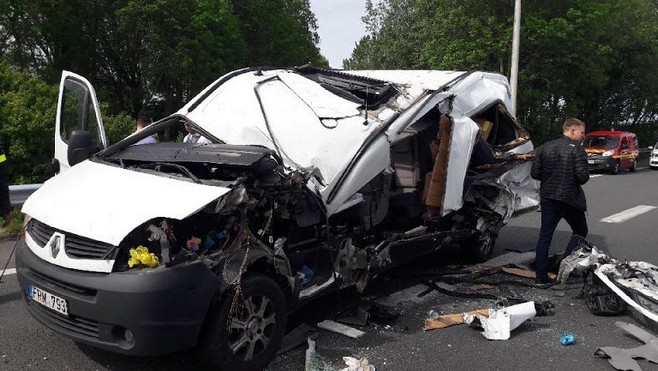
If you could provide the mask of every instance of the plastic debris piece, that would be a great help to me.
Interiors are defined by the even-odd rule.
[[[314,276],[314,272],[308,267],[305,265],[303,265],[299,273],[303,274],[302,279],[302,286],[306,286],[311,283],[312,280]]]
[[[560,343],[565,346],[571,345],[575,343],[575,338],[573,334],[571,333],[566,333],[562,334],[560,339]]]
[[[325,320],[317,324],[318,327],[347,336],[353,338],[358,338],[364,335],[366,333],[357,329],[329,320]]]
[[[438,319],[439,317],[439,313],[434,310],[430,310],[428,313],[428,318],[434,319]]]
[[[343,359],[345,363],[348,367],[342,369],[339,371],[374,371],[376,370],[374,365],[369,364],[369,361],[365,357],[359,359],[352,357],[344,356]]]
[[[510,338],[510,332],[527,320],[535,317],[536,314],[534,302],[530,301],[528,302],[519,304],[497,310],[489,310],[489,316],[475,315],[464,314],[464,322],[471,325],[483,327],[483,336],[490,340],[506,340]]]
[[[202,241],[200,240],[202,239],[192,236],[187,242],[187,248],[191,251],[195,252],[199,250],[199,247]]]
[[[130,257],[128,261],[129,269],[139,264],[141,264],[150,267],[154,267],[158,265],[159,261],[158,257],[153,254],[149,252],[148,248],[141,245],[135,248],[131,248],[129,251]]]

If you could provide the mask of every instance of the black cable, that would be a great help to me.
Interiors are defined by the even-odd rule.
[[[13,255],[20,240],[22,234],[26,228],[27,224],[26,225],[22,227],[16,240],[5,265],[1,273],[0,274],[0,283],[3,282],[2,279],[10,262]]]

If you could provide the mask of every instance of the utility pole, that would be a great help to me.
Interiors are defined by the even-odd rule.
[[[511,93],[511,97],[513,109],[513,114],[516,115],[517,107],[517,96],[518,74],[519,47],[520,41],[520,30],[521,8],[521,0],[515,0],[513,32],[512,55],[510,74]]]

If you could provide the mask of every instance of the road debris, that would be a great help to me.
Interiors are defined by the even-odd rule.
[[[586,271],[591,270],[596,277],[612,292],[595,293],[584,291],[588,306],[594,314],[612,314],[621,313],[624,308],[616,305],[611,307],[607,304],[612,301],[616,302],[620,299],[654,322],[658,322],[658,271],[657,266],[641,261],[621,261],[601,252],[597,247],[581,237],[580,245],[571,255],[562,261],[558,275],[560,282],[566,281],[570,274],[578,272],[585,273],[586,285],[588,280]],[[596,282],[592,283],[596,286]]]
[[[307,337],[308,347],[305,353],[305,371],[313,371],[317,370],[317,357],[315,349],[315,341]]]
[[[464,314],[464,322],[473,326],[482,327],[484,337],[490,340],[506,340],[510,338],[510,333],[528,319],[534,318],[536,314],[534,302],[530,301],[525,303],[515,305],[505,308],[497,310],[488,309],[488,316],[476,314],[474,315]]]
[[[353,357],[344,356],[343,359],[345,363],[348,367],[342,369],[339,371],[375,371],[375,366],[370,364],[368,360],[364,356],[364,358],[357,359]]]
[[[560,343],[565,346],[567,346],[571,345],[575,343],[575,336],[571,333],[565,333],[561,335],[560,339]]]
[[[353,338],[358,338],[364,335],[365,332],[356,329],[336,322],[331,320],[325,320],[316,324],[320,328],[334,332]]]
[[[464,323],[464,319],[465,315],[476,315],[489,316],[489,309],[480,309],[472,311],[440,315],[436,318],[426,318],[423,330],[426,331],[445,328]]]
[[[285,335],[282,341],[281,346],[277,354],[280,355],[288,352],[306,343],[308,338],[313,339],[317,338],[318,334],[317,329],[305,323],[303,323],[295,328]]]
[[[613,347],[602,347],[597,349],[593,355],[604,358],[609,358],[608,361],[616,370],[641,370],[639,363],[634,359],[641,358],[653,363],[658,363],[658,338],[641,328],[633,324],[618,321],[614,324],[644,343],[644,345],[634,348],[628,349],[624,349]]]
[[[509,274],[523,277],[528,278],[532,278],[532,279],[536,278],[536,272],[530,270],[513,267],[501,267],[502,271]],[[554,279],[557,277],[554,273],[549,272],[548,275],[549,278]]]

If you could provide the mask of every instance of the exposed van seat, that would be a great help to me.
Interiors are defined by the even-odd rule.
[[[414,136],[409,136],[400,141],[396,142],[392,147],[392,164],[395,172],[394,181],[394,187],[398,189],[411,188],[416,189],[417,186],[420,179],[420,167],[418,159],[418,152]]]

